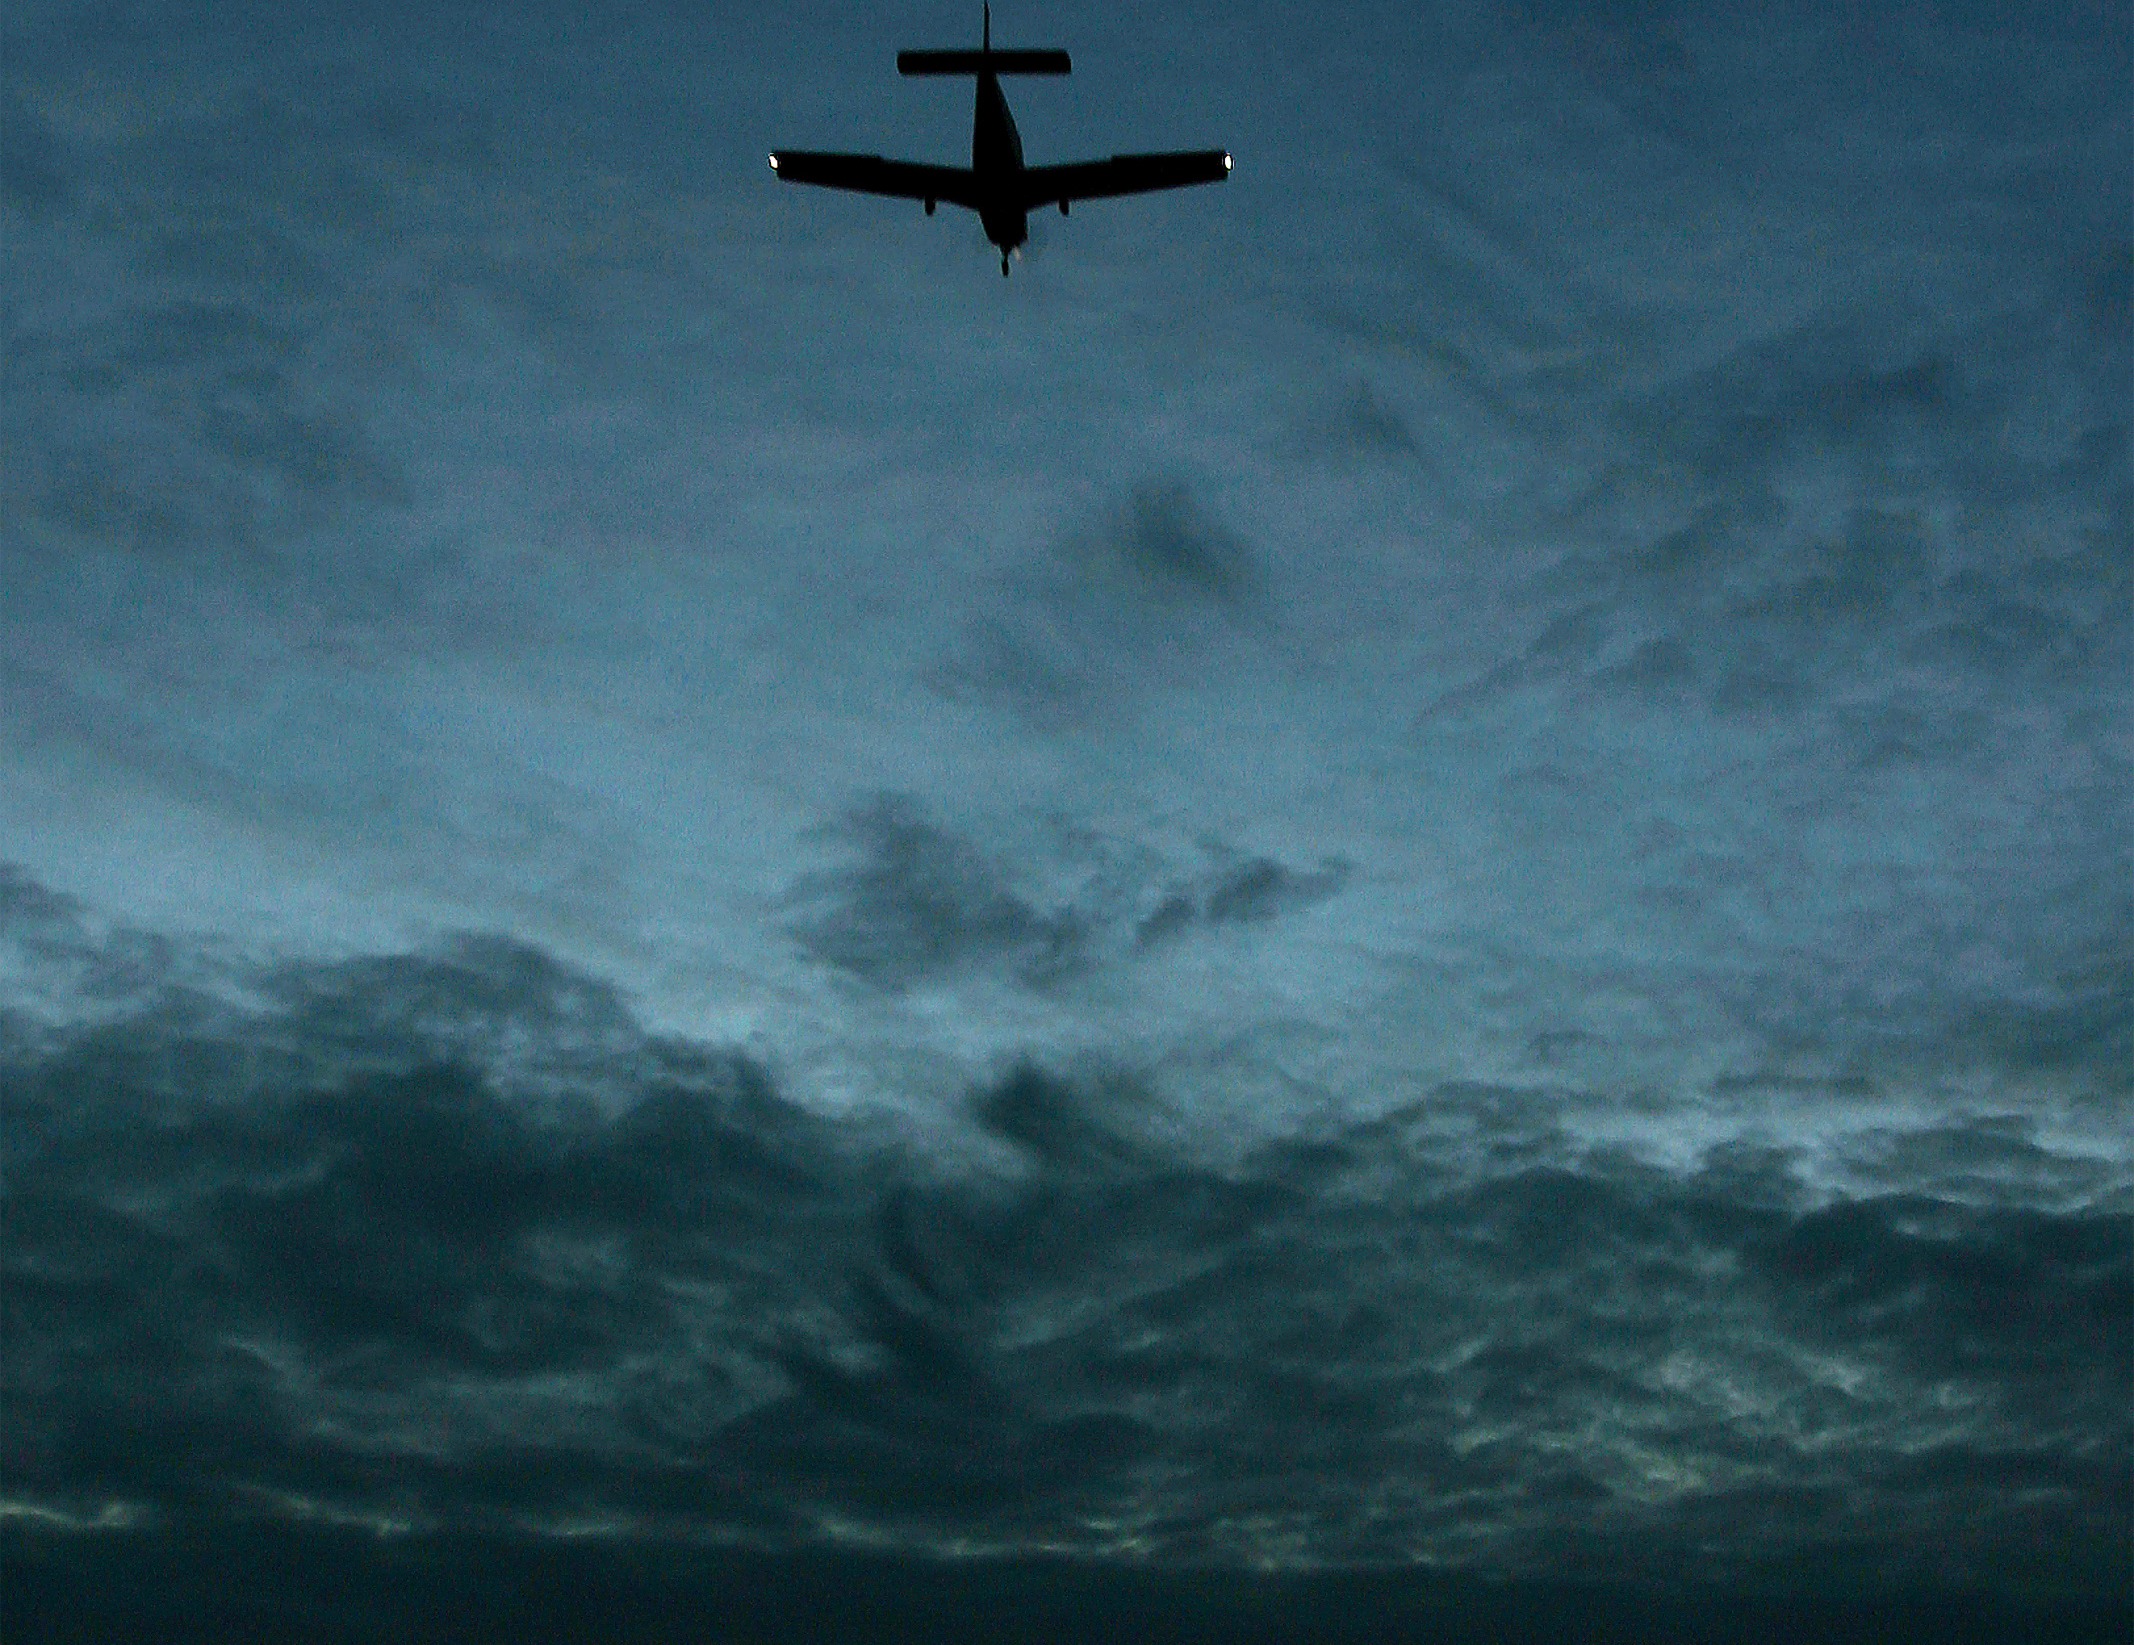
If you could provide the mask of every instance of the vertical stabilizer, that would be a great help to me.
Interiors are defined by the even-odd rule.
[[[1065,50],[1013,48],[994,53],[990,44],[990,4],[982,7],[982,39],[980,52],[964,50],[902,50],[896,59],[900,73],[906,75],[1064,75],[1071,72],[1070,56]]]

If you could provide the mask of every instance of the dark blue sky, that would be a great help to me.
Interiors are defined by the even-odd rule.
[[[976,10],[23,4],[1,55],[0,1080],[7,1274],[0,1533],[49,1552],[312,1530],[952,1558],[1073,1556],[1095,1570],[1355,1568],[1800,1593],[2108,1600],[2128,1591],[2134,1308],[2134,458],[2134,33],[2124,5],[1390,6],[1341,16],[1238,6],[1001,10],[996,39],[1072,50],[1074,78],[1010,85],[1030,161],[1222,145],[1229,182],[1048,217],[1008,282],[966,215],[777,185],[772,146],[964,159],[969,88],[895,76],[898,47],[964,44]]]

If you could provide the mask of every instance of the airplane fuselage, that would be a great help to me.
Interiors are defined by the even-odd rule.
[[[972,166],[984,204],[979,213],[987,237],[1005,257],[1028,240],[1027,212],[1017,203],[1021,192],[1015,183],[1024,166],[1021,139],[996,74],[987,69],[977,74],[972,143]]]

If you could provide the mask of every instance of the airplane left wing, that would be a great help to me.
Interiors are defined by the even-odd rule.
[[[1114,196],[1223,181],[1231,170],[1231,156],[1220,150],[1112,156],[1108,160],[1029,168],[1022,173],[1024,208],[1083,199]]]
[[[799,151],[778,151],[770,154],[770,164],[781,180],[894,197],[946,202],[978,209],[974,172],[968,169],[889,160],[877,156]]]

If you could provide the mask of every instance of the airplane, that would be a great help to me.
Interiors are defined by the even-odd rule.
[[[1024,165],[1021,140],[997,77],[1006,74],[1065,75],[1072,71],[1068,52],[1056,49],[994,50],[990,45],[990,5],[984,7],[981,50],[901,51],[896,61],[902,76],[974,75],[977,81],[970,168],[962,168],[889,160],[873,155],[783,150],[770,153],[769,165],[781,180],[922,201],[929,217],[943,201],[977,212],[989,240],[1000,250],[1003,277],[1028,237],[1028,211],[1051,203],[1067,216],[1070,202],[1224,181],[1232,167],[1231,155],[1222,150],[1120,155],[1077,164],[1031,167]]]

